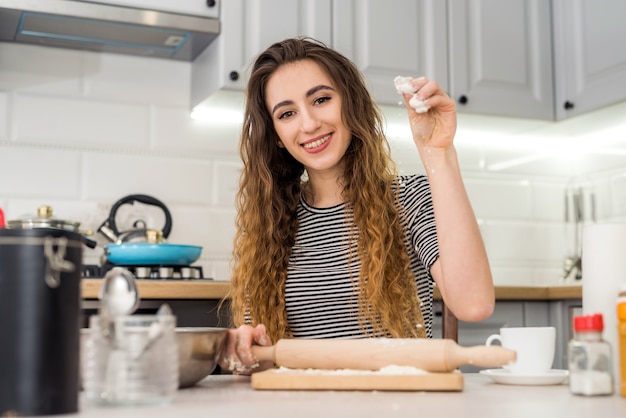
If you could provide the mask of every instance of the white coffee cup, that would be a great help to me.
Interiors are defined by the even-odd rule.
[[[507,327],[500,329],[500,334],[494,334],[488,337],[486,341],[486,345],[490,345],[495,341],[499,341],[503,347],[516,351],[517,355],[517,361],[503,367],[514,374],[537,375],[544,374],[550,371],[554,360],[556,331],[554,327]]]

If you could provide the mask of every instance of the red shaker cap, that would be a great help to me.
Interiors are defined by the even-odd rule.
[[[604,327],[603,320],[603,315],[599,313],[588,315],[583,315],[574,317],[574,331],[602,331]]]

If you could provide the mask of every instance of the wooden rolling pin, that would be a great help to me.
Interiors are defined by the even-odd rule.
[[[342,369],[377,370],[390,365],[415,367],[429,372],[450,372],[462,365],[468,364],[481,367],[500,367],[516,360],[516,352],[496,345],[484,346],[462,347],[452,340],[446,339],[406,339],[385,338],[345,339],[280,339],[275,346],[252,346],[253,353],[258,361],[272,361],[275,365],[296,369]]]

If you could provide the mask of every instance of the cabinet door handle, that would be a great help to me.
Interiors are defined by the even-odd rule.
[[[239,78],[239,73],[236,71],[231,71],[229,74],[229,79],[232,81],[237,81]]]
[[[216,0],[207,0],[206,3],[207,7],[211,8],[215,7],[216,4]]]
[[[575,106],[573,102],[567,101],[564,104],[564,109],[566,110],[570,110],[574,108]]]
[[[461,95],[458,100],[459,103],[463,105],[464,105],[468,103],[468,99],[467,96],[463,95]]]

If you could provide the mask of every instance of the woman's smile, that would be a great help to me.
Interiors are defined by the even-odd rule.
[[[331,134],[328,134],[318,139],[313,139],[307,142],[302,145],[305,150],[310,153],[317,153],[323,151],[327,147],[330,142],[331,138]]]

